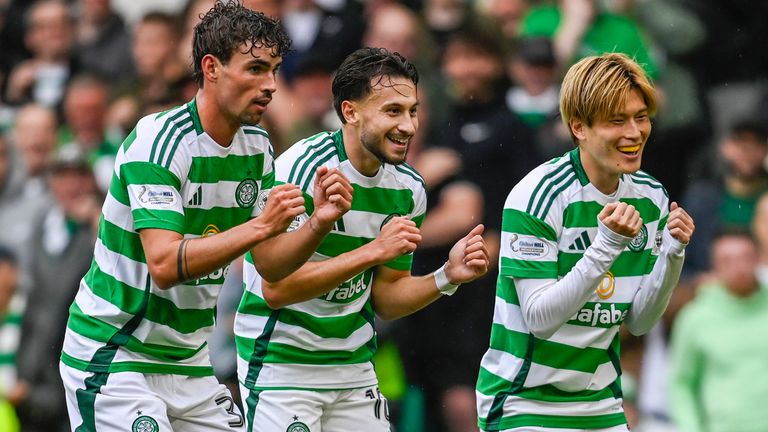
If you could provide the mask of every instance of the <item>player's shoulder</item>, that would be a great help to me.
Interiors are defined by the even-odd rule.
[[[145,159],[151,161],[155,159],[162,159],[174,147],[178,147],[176,142],[181,140],[186,135],[195,133],[195,125],[192,115],[185,105],[180,105],[162,112],[150,114],[143,117],[138,121],[132,134],[135,138],[124,146],[124,152],[134,158]]]
[[[571,161],[570,154],[566,153],[562,156],[554,158],[540,165],[532,170],[517,183],[510,192],[505,203],[505,208],[511,208],[530,213],[534,212],[536,208],[540,209],[560,197],[566,196],[569,188],[579,184],[576,169]]]
[[[638,196],[647,197],[651,199],[660,206],[665,205],[669,201],[669,196],[667,191],[660,181],[645,171],[639,170],[637,171],[626,175],[625,178],[629,185],[635,192]]]
[[[277,178],[282,181],[298,185],[308,184],[318,167],[325,165],[331,167],[339,164],[339,146],[336,141],[334,132],[322,132],[301,140],[292,145],[276,159],[275,166]]]

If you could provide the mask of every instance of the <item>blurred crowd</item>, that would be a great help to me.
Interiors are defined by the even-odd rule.
[[[762,406],[768,398],[768,233],[768,57],[766,53],[768,2],[689,0],[241,0],[244,5],[279,18],[293,41],[293,50],[283,59],[278,88],[263,120],[278,155],[299,138],[340,127],[333,109],[330,85],[334,71],[344,57],[360,46],[379,46],[398,52],[416,64],[420,75],[419,129],[407,157],[427,181],[429,210],[422,227],[423,240],[414,257],[414,274],[438,268],[451,245],[480,220],[487,226],[489,250],[498,254],[501,216],[506,193],[533,167],[574,147],[558,115],[558,88],[563,72],[580,57],[611,51],[625,52],[639,61],[658,86],[661,104],[642,164],[693,217],[698,228],[688,249],[684,277],[662,322],[648,336],[624,340],[622,384],[629,421],[637,431],[768,431],[768,416]],[[188,102],[198,89],[191,75],[191,30],[214,0],[0,0],[0,431],[69,431],[57,365],[69,306],[91,261],[102,200],[109,189],[116,150],[142,116]],[[396,323],[380,323],[377,368],[382,390],[393,403],[393,427],[399,431],[475,431],[474,381],[489,337],[496,273],[491,274],[421,312]],[[235,353],[231,324],[242,288],[241,276],[234,266],[219,303],[218,332],[210,343],[216,374],[223,382],[234,383]]]

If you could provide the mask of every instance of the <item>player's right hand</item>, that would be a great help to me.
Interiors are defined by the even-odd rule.
[[[414,222],[406,217],[393,217],[382,229],[378,237],[368,244],[375,249],[378,263],[385,263],[406,254],[411,253],[416,249],[422,238],[419,229]]]
[[[643,224],[639,211],[632,205],[622,202],[613,202],[607,204],[598,215],[598,219],[608,228],[612,231],[623,236],[634,238],[639,232]]]
[[[261,224],[266,226],[271,236],[285,232],[295,218],[305,212],[304,199],[302,191],[295,185],[286,183],[276,186],[271,190],[265,207],[261,215],[257,218]]]

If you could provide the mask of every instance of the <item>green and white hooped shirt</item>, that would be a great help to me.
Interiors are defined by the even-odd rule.
[[[80,283],[79,291],[71,307],[61,359],[64,364],[77,369],[94,372],[118,372],[125,371],[203,376],[213,375],[206,342],[214,327],[216,300],[229,266],[166,290],[160,290],[150,276],[139,233],[140,229],[153,228],[175,231],[189,239],[218,234],[259,215],[258,197],[265,197],[274,182],[272,147],[267,134],[261,127],[241,126],[228,148],[219,145],[202,129],[194,100],[185,105],[142,118],[120,147],[111,184],[103,206],[92,266]]]
[[[238,353],[238,375],[241,383],[251,389],[275,388],[344,389],[374,385],[377,381],[371,361],[377,345],[374,327],[374,312],[370,296],[375,269],[368,269],[315,299],[273,310],[267,306],[262,294],[261,279],[249,255],[244,265],[245,291],[234,323]],[[297,229],[313,212],[313,187],[316,170],[321,166],[339,169],[352,183],[354,193],[351,210],[340,219],[309,260],[322,261],[361,247],[378,236],[382,226],[393,216],[408,216],[420,226],[426,210],[426,195],[423,180],[415,170],[406,164],[396,166],[385,163],[374,177],[367,177],[356,171],[346,156],[341,131],[321,133],[296,143],[276,160],[276,183],[295,183],[303,190],[308,213],[298,217],[290,229]],[[404,255],[384,265],[393,269],[411,270],[412,255]]]

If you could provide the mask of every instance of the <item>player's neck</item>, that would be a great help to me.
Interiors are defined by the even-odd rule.
[[[203,130],[218,144],[223,147],[229,147],[236,133],[240,126],[238,122],[232,120],[223,115],[223,111],[218,107],[214,98],[207,96],[204,91],[200,90],[196,95],[196,101],[200,122]]]
[[[357,131],[350,128],[346,128],[342,127],[343,144],[348,158],[355,169],[360,173],[368,177],[374,177],[382,165],[381,161],[374,155],[364,148],[358,137]]]
[[[619,181],[621,174],[605,171],[589,157],[584,157],[583,152],[580,152],[581,154],[580,160],[585,173],[589,181],[596,189],[605,195],[612,195],[618,189]]]

